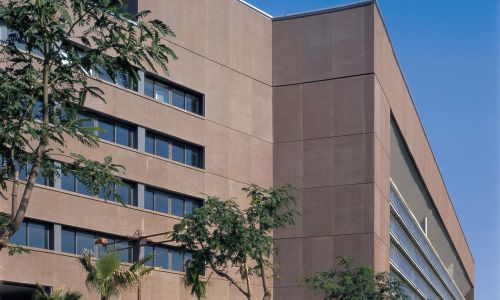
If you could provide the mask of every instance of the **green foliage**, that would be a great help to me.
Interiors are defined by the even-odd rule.
[[[42,287],[38,286],[33,296],[33,300],[78,300],[82,298],[81,294],[77,292],[67,292],[63,294],[62,289],[57,289],[53,292],[51,294],[47,293],[45,289]]]
[[[352,261],[342,256],[339,263],[341,268],[327,272],[319,272],[311,277],[305,278],[302,280],[310,288],[324,292],[324,300],[393,300],[408,299],[404,292],[400,283],[388,273],[375,273],[371,268],[364,266],[355,267]]]
[[[31,250],[23,247],[22,246],[18,244],[19,245],[12,245],[12,244],[8,246],[8,255],[11,256],[18,254],[20,254],[27,253],[27,254],[31,253]]]
[[[154,267],[145,266],[152,256],[147,256],[135,262],[128,268],[121,267],[121,262],[117,252],[113,251],[106,252],[93,263],[94,258],[92,252],[85,250],[79,259],[82,266],[87,273],[86,280],[86,284],[88,288],[97,291],[101,296],[101,300],[107,300],[113,296],[117,296],[123,291],[132,288],[138,284],[154,271]]]
[[[226,279],[238,288],[247,298],[251,300],[251,292],[249,282],[250,276],[256,276],[262,279],[265,294],[270,298],[270,292],[265,282],[267,269],[272,268],[271,256],[273,252],[273,240],[271,235],[273,230],[293,224],[293,219],[297,212],[294,208],[296,200],[290,194],[291,186],[266,189],[253,185],[243,189],[250,200],[250,206],[246,209],[241,209],[234,199],[222,200],[216,197],[209,197],[203,206],[184,218],[178,227],[182,229],[173,233],[173,239],[185,249],[193,251],[193,258],[186,264],[186,274],[184,278],[186,285],[191,287],[192,294],[203,299],[206,295],[206,288],[212,275],[205,277],[205,271],[208,270]],[[230,268],[235,268],[241,280],[247,282],[246,288],[240,285],[237,278],[231,277]]]
[[[79,142],[82,146],[94,148],[99,145],[95,127],[90,127],[80,114],[85,111],[85,102],[89,97],[105,100],[104,92],[95,85],[97,81],[89,77],[90,71],[100,74],[105,72],[115,81],[134,83],[138,78],[138,69],[168,72],[167,63],[176,56],[166,44],[166,38],[175,35],[163,21],[152,19],[148,10],[133,16],[126,14],[123,0],[8,0],[0,2],[0,22],[10,29],[8,39],[0,43],[0,195],[6,199],[7,182],[12,182],[13,193],[10,197],[14,204],[10,222],[0,227],[0,249],[8,246],[8,241],[18,228],[26,212],[36,178],[40,172],[47,177],[61,176],[63,172],[73,173],[95,194],[103,193],[109,196],[117,194],[111,188],[121,181],[115,176],[124,168],[112,163],[111,157],[107,157],[101,162],[88,159],[81,155],[69,152],[66,148],[70,140]],[[29,165],[26,187],[18,192],[20,185],[20,169]],[[54,165],[53,160],[65,162],[61,169]],[[73,142],[72,151],[77,150]]]

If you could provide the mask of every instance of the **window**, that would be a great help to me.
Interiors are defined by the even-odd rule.
[[[28,221],[24,221],[21,225],[17,232],[11,237],[10,241],[12,244],[16,244],[38,248],[46,249],[50,249],[50,238],[51,230],[50,226],[44,223],[38,222]]]
[[[201,200],[179,195],[156,189],[149,187],[145,188],[144,208],[147,209],[182,217],[187,214],[192,213],[194,209],[200,207],[202,202]]]
[[[53,178],[44,176],[42,167],[40,169],[35,182],[37,184],[54,187],[54,182]],[[33,164],[29,163],[24,165],[20,167],[19,174],[19,179],[22,180],[27,180],[28,176],[31,171]]]
[[[145,79],[144,94],[147,96],[155,99],[163,103],[167,103],[188,111],[199,115],[203,115],[202,100],[202,96],[191,92],[185,91],[178,87],[175,87],[159,80],[153,78],[147,75]]]
[[[88,187],[78,178],[73,174],[69,172],[61,172],[61,188],[66,191],[75,192],[84,195],[91,196],[95,196],[90,191]],[[120,197],[122,202],[127,205],[136,205],[136,193],[137,188],[135,183],[127,182],[123,182],[123,184],[115,185],[111,187]],[[97,197],[114,202],[119,200],[115,197],[108,197],[102,189]]]
[[[142,246],[142,250],[145,256],[153,254],[153,259],[148,262],[148,265],[181,272],[185,272],[185,262],[193,257],[190,252],[185,252],[173,247],[171,247],[160,245],[146,245]]]
[[[113,120],[101,117],[94,116],[89,114],[83,114],[79,117],[85,120],[85,127],[95,127],[100,129],[95,134],[101,139],[129,147],[136,148],[135,143],[135,128],[126,124]]]
[[[138,90],[138,85],[136,80],[134,80],[133,76],[126,71],[115,71],[115,77],[113,81],[113,78],[106,70],[103,66],[96,66],[90,70],[90,75],[110,83],[115,83],[121,87],[136,91]]]
[[[68,171],[63,171],[60,176],[61,182],[61,189],[72,192],[74,192],[85,195],[89,196],[93,196],[92,195],[89,190],[88,186],[87,186],[78,178],[72,173]]]
[[[137,185],[136,183],[128,182],[122,182],[122,184],[117,185],[116,183],[114,186],[110,188],[115,191],[119,196],[121,201],[122,202],[127,205],[137,205],[136,198],[137,200],[136,194],[137,196]],[[118,202],[118,199],[115,197],[111,197],[111,198],[104,194],[104,191],[101,191],[98,196],[99,198],[104,199],[109,201]]]
[[[121,238],[89,231],[75,229],[67,227],[62,227],[61,248],[62,252],[76,254],[81,254],[86,249],[92,251],[95,255],[99,257],[109,250],[116,250],[121,261],[126,262],[132,262],[134,257],[134,250],[133,243]],[[108,240],[108,244],[105,248],[103,245],[96,245],[94,241],[101,238],[104,238]]]
[[[202,158],[203,152],[203,148],[198,146],[194,146],[186,143],[169,138],[164,137],[156,135],[152,133],[148,132],[146,135],[146,143],[145,148],[146,152],[169,159],[188,165],[200,168],[203,168],[203,162]]]

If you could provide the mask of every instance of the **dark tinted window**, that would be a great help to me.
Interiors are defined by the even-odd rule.
[[[131,147],[133,146],[132,137],[132,132],[130,128],[123,126],[117,125],[115,126],[116,130],[116,138],[115,142],[122,145],[126,146]]]
[[[167,213],[168,213],[168,196],[166,193],[160,192],[156,192],[155,195],[155,210],[160,212]]]
[[[75,232],[72,230],[68,230],[70,229],[63,228],[61,234],[62,232],[61,241],[61,250],[62,252],[71,253],[75,253],[76,250],[75,245]]]
[[[46,226],[47,225],[42,224],[32,223],[28,223],[28,246],[47,249],[48,247],[48,230]]]
[[[184,216],[184,199],[178,196],[172,196],[171,201],[171,210],[172,208],[171,214],[178,216]]]
[[[98,128],[96,133],[99,138],[108,141],[116,143],[124,146],[131,147],[136,147],[134,142],[135,136],[135,128],[131,125],[125,124],[121,122],[106,118],[89,114],[83,114],[79,117],[88,121],[84,121],[89,124],[87,127],[94,127]]]
[[[185,109],[185,100],[184,93],[176,90],[172,90],[172,104],[177,107],[184,109]]]
[[[151,190],[147,189],[145,190],[144,201],[144,207],[145,209],[154,210],[154,192]]]
[[[96,240],[95,234],[91,233],[77,231],[76,234],[76,254],[80,254],[86,249],[90,250],[94,250],[94,244],[95,238]]]
[[[145,257],[151,255],[153,255],[152,259],[148,260],[146,263],[146,265],[150,266],[154,266],[155,265],[154,248],[151,246],[143,246],[142,249],[143,252]]]
[[[47,224],[38,222],[28,221],[24,221],[21,225],[17,232],[10,238],[10,243],[39,248],[46,249],[50,249],[49,236],[50,229]]]
[[[173,160],[178,162],[185,163],[185,156],[184,149],[185,149],[183,145],[176,143],[172,143],[172,158]]]
[[[77,179],[76,184],[76,191],[77,193],[89,196],[91,196],[91,194],[87,186],[79,179]]]
[[[162,157],[167,158],[169,157],[168,144],[169,143],[165,140],[160,138],[157,138],[156,141],[156,152],[155,154]]]
[[[126,183],[122,183],[124,184],[116,185],[116,191],[120,197],[122,202],[129,205],[133,205],[135,202],[135,188],[132,184]]]
[[[201,168],[203,168],[202,158],[203,148],[194,146],[175,139],[156,135],[152,133],[148,133],[146,136],[146,152],[150,153],[179,162],[185,164]]]
[[[144,93],[146,96],[154,98],[155,97],[154,92],[154,81],[150,79],[146,78],[144,84]]]
[[[202,201],[197,199],[191,198],[187,196],[183,196],[170,192],[149,187],[145,189],[145,208],[154,210],[159,212],[166,213],[182,217],[187,213],[188,214],[192,213],[194,209],[201,206]]]
[[[64,190],[70,191],[74,192],[76,189],[75,182],[75,178],[73,174],[68,172],[62,172],[61,177],[61,188]]]
[[[102,130],[99,130],[98,135],[98,137],[104,140],[111,141],[109,142],[114,142],[114,127],[112,123],[104,121],[105,120],[98,120],[98,127]]]
[[[155,264],[156,266],[162,268],[167,269],[169,268],[168,259],[168,250],[167,248],[159,247],[155,247]]]
[[[154,79],[151,77],[146,77],[145,82],[145,95],[153,98],[159,101],[159,102],[168,103],[182,109],[184,109],[190,112],[201,115],[203,114],[202,101],[202,97],[197,95],[191,92],[164,82],[160,80]]]
[[[175,250],[171,250],[172,264],[172,265],[171,269],[176,271],[183,272],[184,270],[184,256],[183,252]]]
[[[10,243],[14,244],[27,245],[27,225],[24,221],[20,226],[17,232],[11,237],[10,242]]]
[[[152,154],[155,154],[155,137],[151,135],[146,135],[145,147],[145,151]]]

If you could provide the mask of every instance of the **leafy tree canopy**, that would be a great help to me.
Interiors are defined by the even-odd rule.
[[[165,38],[174,35],[168,26],[160,20],[150,18],[150,11],[142,11],[133,16],[128,13],[122,0],[8,0],[0,2],[0,24],[8,28],[8,38],[0,43],[0,185],[3,191],[0,195],[5,198],[10,197],[12,209],[7,223],[2,215],[0,230],[0,250],[9,246],[9,239],[20,226],[32,195],[34,184],[39,173],[49,178],[57,177],[64,173],[72,173],[95,195],[102,193],[120,199],[113,187],[122,182],[117,176],[124,168],[113,163],[111,157],[106,157],[103,162],[95,161],[77,153],[78,149],[73,146],[71,152],[67,148],[67,140],[73,140],[85,147],[97,147],[99,143],[96,134],[97,128],[93,128],[81,115],[88,97],[94,97],[104,101],[106,97],[95,81],[90,79],[89,75],[105,74],[115,82],[138,82],[138,69],[168,72],[167,65],[169,58],[175,58],[175,53],[165,44]],[[23,170],[27,170],[25,176],[21,176]],[[8,187],[11,193],[7,197]],[[54,164],[54,160],[62,163]]]
[[[290,195],[291,187],[287,186],[267,189],[252,185],[243,189],[247,194],[250,201],[248,208],[242,209],[234,199],[222,200],[216,197],[209,197],[203,206],[184,218],[180,225],[181,230],[175,231],[172,238],[184,248],[193,252],[192,260],[188,261],[186,266],[185,283],[192,288],[192,293],[201,298],[206,297],[206,288],[213,273],[227,280],[237,288],[247,299],[252,299],[250,280],[252,276],[262,279],[264,299],[270,299],[271,293],[266,281],[267,273],[273,266],[270,258],[273,252],[273,239],[271,235],[273,230],[294,224],[293,218],[298,213],[295,209],[295,199]],[[237,271],[238,276],[234,276],[233,270]]]
[[[351,260],[344,257],[340,257],[339,262],[340,268],[326,272],[319,272],[310,277],[302,279],[304,283],[311,288],[323,292],[325,300],[403,300],[407,299],[400,282],[387,273],[375,273],[371,268],[364,266],[360,266],[356,267]]]

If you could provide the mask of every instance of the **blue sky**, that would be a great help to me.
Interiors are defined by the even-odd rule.
[[[401,66],[432,147],[474,257],[476,265],[475,299],[500,299],[500,275],[499,242],[500,234],[498,197],[500,193],[498,170],[500,102],[499,81],[499,43],[500,23],[498,13],[500,6],[497,0],[468,1],[464,0],[379,0],[379,5]],[[355,1],[317,0],[247,0],[252,4],[274,16],[350,3]]]

